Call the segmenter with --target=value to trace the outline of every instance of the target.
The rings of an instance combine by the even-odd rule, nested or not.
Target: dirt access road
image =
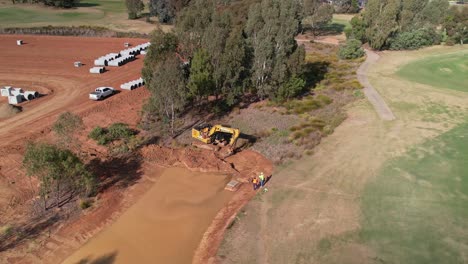
[[[7,120],[2,120],[0,127],[0,146],[8,145],[31,132],[36,132],[51,123],[43,122],[66,110],[83,113],[101,110],[92,108],[101,108],[108,102],[91,102],[86,95],[97,86],[111,86],[117,89],[121,83],[139,77],[143,61],[141,55],[136,61],[129,63],[122,67],[106,67],[110,70],[104,74],[96,75],[90,74],[88,70],[93,66],[93,59],[110,52],[122,51],[124,42],[130,42],[136,45],[148,41],[143,39],[82,38],[72,37],[55,37],[41,36],[1,35],[0,44],[2,48],[0,52],[0,85],[9,85],[25,89],[38,90],[46,96],[37,100],[21,104],[24,112]],[[81,61],[85,66],[78,68],[73,67],[73,61]],[[26,44],[22,46],[16,46],[16,39],[23,39]],[[116,96],[107,101],[119,100],[121,96]],[[24,126],[29,123],[27,130],[17,128]],[[1,98],[2,102],[6,102],[6,98]]]
[[[88,130],[98,124],[107,125],[111,122],[125,122],[136,125],[138,118],[138,110],[147,91],[143,89],[132,91],[124,91],[101,102],[94,102],[88,99],[88,93],[98,86],[111,86],[117,88],[122,83],[139,77],[143,61],[142,57],[121,67],[108,67],[109,71],[99,75],[93,75],[89,73],[89,68],[93,66],[94,59],[105,54],[122,50],[124,42],[139,44],[148,41],[143,39],[125,39],[64,37],[9,35],[0,35],[0,86],[8,85],[26,90],[36,90],[45,95],[38,99],[20,104],[24,111],[14,116],[0,121],[0,149],[3,155],[0,165],[0,211],[6,216],[12,204],[22,203],[31,198],[30,183],[25,181],[25,177],[20,168],[22,150],[26,142],[45,135],[49,132],[52,123],[61,112],[70,111],[81,115]],[[73,67],[73,61],[80,61],[86,65],[79,68]],[[16,46],[16,39],[22,39],[26,44],[22,46]],[[0,103],[7,104],[7,97],[0,97]]]

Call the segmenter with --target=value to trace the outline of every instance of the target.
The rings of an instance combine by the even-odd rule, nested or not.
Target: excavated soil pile
[[[238,173],[231,164],[217,157],[213,151],[201,149],[195,149],[187,148],[175,149],[161,146],[151,145],[142,149],[142,156],[148,161],[164,167],[183,166],[192,171],[205,172]]]

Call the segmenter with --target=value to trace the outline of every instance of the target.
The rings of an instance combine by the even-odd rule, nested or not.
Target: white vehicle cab
[[[115,93],[115,89],[111,87],[99,87],[95,89],[95,91],[89,94],[89,98],[92,100],[101,100],[114,94]]]

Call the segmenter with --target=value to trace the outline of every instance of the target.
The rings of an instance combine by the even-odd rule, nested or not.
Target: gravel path
[[[368,99],[375,109],[379,116],[383,120],[392,120],[396,119],[394,114],[377,91],[370,83],[367,77],[367,72],[369,68],[379,59],[379,55],[372,51],[366,50],[367,57],[365,62],[361,65],[357,71],[357,76],[359,81],[364,87],[364,93]]]

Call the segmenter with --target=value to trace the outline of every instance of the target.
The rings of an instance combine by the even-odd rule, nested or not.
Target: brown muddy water
[[[87,263],[104,263],[108,264],[129,263],[151,263],[180,264],[191,263],[193,255],[204,233],[217,213],[231,198],[233,193],[223,190],[230,177],[217,174],[191,172],[185,169],[171,168],[165,170],[151,189],[141,197],[139,201],[125,212],[116,222],[93,238],[63,262],[64,264]]]

